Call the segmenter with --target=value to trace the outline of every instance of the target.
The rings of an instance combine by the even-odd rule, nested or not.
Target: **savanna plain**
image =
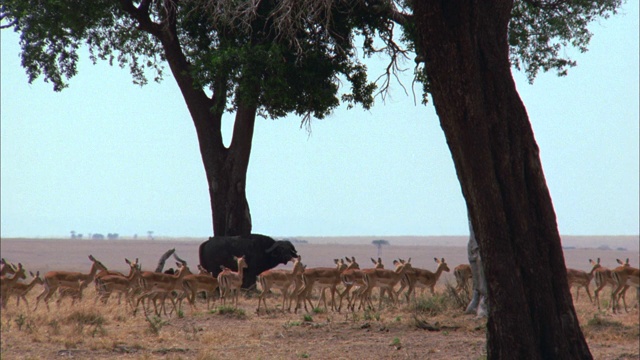
[[[444,259],[451,270],[439,278],[434,296],[427,290],[410,303],[402,298],[396,306],[386,301],[381,309],[337,312],[318,307],[307,312],[302,309],[298,313],[282,311],[280,293],[276,290],[266,299],[270,311],[257,313],[257,293],[242,294],[238,308],[221,305],[217,298],[209,310],[204,299],[198,299],[195,310],[185,301],[181,310],[168,316],[139,311],[135,316],[124,300],[119,306],[115,296],[106,304],[97,301],[94,286],[87,288],[81,301],[73,305],[68,297],[57,307],[55,296],[48,310],[42,302],[34,312],[36,298],[42,291],[42,285],[35,286],[27,296],[29,308],[12,297],[1,314],[1,359],[229,359],[482,359],[486,357],[486,320],[462,313],[468,294],[456,294],[453,267],[467,262],[466,237],[386,237],[390,244],[381,248],[381,257],[386,268],[393,268],[392,260],[411,258],[412,266],[435,271],[437,265],[433,258]],[[129,272],[124,258],[132,260],[138,258],[143,270],[153,270],[162,254],[172,248],[195,272],[198,262],[198,246],[204,239],[127,240],[13,239],[0,239],[1,257],[14,264],[21,263],[30,272],[43,274],[52,270],[67,270],[88,273],[92,262],[88,258],[91,254],[111,270]],[[583,332],[595,359],[640,359],[640,328],[636,294],[633,288],[626,296],[629,312],[614,313],[608,309],[611,289],[607,287],[600,293],[601,311],[592,303],[583,288],[576,299],[576,288],[571,289],[575,306]],[[617,266],[616,259],[630,259],[631,266],[639,267],[638,236],[601,237],[562,237],[567,267],[590,271],[589,259],[600,259],[602,265],[612,268]],[[307,267],[334,266],[334,259],[354,256],[362,268],[372,267],[371,258],[378,258],[378,249],[370,243],[375,237],[325,238],[300,237],[308,242],[294,244]],[[171,258],[165,267],[175,266]],[[290,270],[290,264],[279,268]]]

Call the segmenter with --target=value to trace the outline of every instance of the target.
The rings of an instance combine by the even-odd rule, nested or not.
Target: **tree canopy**
[[[354,56],[351,28],[356,25],[364,29],[377,25],[375,17],[346,18],[347,12],[338,7],[331,9],[332,26],[331,33],[319,26],[309,27],[296,32],[295,47],[280,40],[267,15],[277,3],[262,2],[251,10],[252,19],[222,18],[217,11],[227,15],[229,9],[244,10],[231,2],[188,1],[184,2],[118,1],[31,1],[9,0],[2,3],[2,28],[11,28],[20,33],[22,63],[31,82],[40,77],[53,85],[54,90],[59,91],[67,86],[67,80],[76,75],[82,47],[86,47],[93,62],[100,60],[128,68],[136,84],[145,85],[150,76],[156,81],[162,80],[167,53],[163,46],[163,32],[169,26],[178,39],[196,87],[209,91],[220,99],[229,99],[229,103],[223,102],[218,104],[229,110],[235,109],[239,98],[257,103],[262,114],[276,118],[293,112],[299,115],[322,118],[340,103],[338,88],[340,75],[351,84],[350,91],[341,98],[346,102],[362,104],[366,109],[372,105],[375,85],[367,81],[366,67]],[[217,5],[212,13],[203,11]]]

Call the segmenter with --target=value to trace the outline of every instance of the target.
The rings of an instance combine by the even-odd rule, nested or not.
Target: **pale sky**
[[[2,30],[1,35],[1,237],[67,237],[72,229],[80,233],[118,233],[122,236],[145,236],[150,229],[157,236],[211,237],[212,233],[210,202],[194,127],[181,95],[169,71],[163,82],[140,87],[132,84],[128,70],[101,63],[94,67],[87,57],[81,59],[78,75],[70,81],[70,87],[57,94],[40,78],[30,85],[20,64],[18,38],[11,30]],[[311,135],[299,127],[300,119],[293,116],[277,120],[257,119],[247,185],[254,232],[275,236],[323,236],[468,235],[465,205],[446,142],[433,106],[416,105],[411,90],[411,62],[403,82],[409,90],[408,96],[396,83],[385,103],[378,98],[372,110],[338,108],[329,118],[313,122]],[[540,74],[533,85],[529,85],[524,74],[513,71],[519,92],[527,108],[539,147],[561,235],[638,235],[639,231],[639,33],[637,0],[627,2],[618,16],[591,25],[594,36],[588,53],[573,56],[579,65],[569,71],[568,77],[559,78],[554,74]],[[376,79],[381,70],[371,65],[370,78]],[[226,114],[228,134],[233,116]],[[418,98],[420,86],[414,87]]]

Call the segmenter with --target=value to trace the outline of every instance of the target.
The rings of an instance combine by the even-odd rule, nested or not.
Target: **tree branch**
[[[145,7],[145,3],[150,1],[147,0],[140,4],[140,7],[134,7],[132,0],[120,0],[120,3],[124,11],[133,17],[138,23],[140,29],[148,32],[156,37],[160,37],[162,34],[162,28],[157,24],[152,21],[149,16],[149,3]]]

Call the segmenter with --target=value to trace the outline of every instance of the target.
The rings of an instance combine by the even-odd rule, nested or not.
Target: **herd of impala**
[[[130,269],[128,275],[109,270],[99,261],[89,254],[92,264],[88,273],[61,271],[49,271],[41,278],[39,272],[31,275],[31,281],[26,281],[26,271],[22,264],[14,265],[1,259],[1,296],[2,308],[6,308],[8,300],[15,295],[18,307],[22,298],[28,309],[27,293],[37,285],[42,285],[43,291],[37,296],[34,311],[43,300],[48,310],[51,297],[57,293],[57,305],[66,297],[70,297],[73,303],[82,299],[83,290],[93,282],[97,294],[95,300],[107,303],[112,294],[117,293],[119,305],[123,295],[135,315],[141,305],[145,312],[153,310],[158,316],[162,313],[170,315],[179,308],[185,298],[195,310],[197,294],[204,293],[208,310],[211,306],[210,300],[219,292],[221,303],[225,305],[228,297],[237,308],[244,270],[248,267],[244,257],[233,257],[237,264],[237,271],[224,267],[216,278],[199,265],[197,274],[192,273],[185,262],[178,258],[177,271],[169,273],[142,271],[138,259],[132,261],[125,259]],[[415,288],[428,289],[434,294],[436,284],[441,274],[450,270],[444,259],[433,258],[437,265],[435,272],[413,267],[410,258],[406,261],[401,259],[393,261],[394,269],[385,269],[381,259],[371,259],[374,267],[361,269],[355,258],[334,259],[335,267],[306,268],[301,257],[295,258],[292,270],[274,269],[263,272],[256,278],[261,290],[258,299],[258,314],[262,304],[267,312],[266,298],[272,289],[278,289],[282,297],[282,309],[290,311],[295,301],[294,313],[303,306],[306,312],[319,306],[339,312],[343,306],[352,311],[374,307],[371,294],[375,288],[379,289],[378,308],[382,307],[382,302],[385,294],[394,305],[403,293],[407,303],[415,294]],[[578,286],[576,301],[581,287],[586,289],[589,299],[593,302],[589,288],[591,281],[595,279],[595,302],[600,310],[599,292],[607,285],[612,288],[610,306],[615,313],[621,297],[627,312],[625,293],[629,287],[636,287],[640,296],[640,274],[638,269],[630,266],[628,261],[617,260],[620,266],[610,270],[590,258],[591,272],[567,268],[569,287]],[[472,273],[469,264],[462,264],[453,269],[457,284],[456,291],[468,291]],[[312,302],[312,293],[315,288],[319,291],[320,297],[315,307]],[[168,314],[165,305],[168,299],[171,304],[171,310]],[[331,297],[328,306],[326,295],[327,288]]]

